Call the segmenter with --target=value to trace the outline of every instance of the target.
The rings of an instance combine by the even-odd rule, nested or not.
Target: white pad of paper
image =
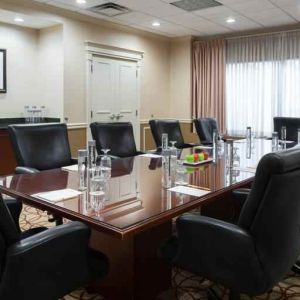
[[[70,189],[62,189],[60,190],[56,190],[48,192],[45,192],[34,194],[31,196],[37,197],[50,202],[57,202],[62,201],[68,199],[74,198],[83,193],[76,190]]]
[[[76,164],[77,165],[72,165],[63,167],[60,169],[67,171],[72,171],[77,172],[78,170],[78,165]]]
[[[149,153],[147,153],[145,154],[138,155],[142,157],[154,158],[158,158],[163,157],[161,155],[153,154]]]
[[[181,185],[170,188],[169,191],[170,191],[183,194],[199,197],[203,196],[209,193],[211,192],[208,190],[204,190],[199,188],[194,188],[186,186],[179,186]]]

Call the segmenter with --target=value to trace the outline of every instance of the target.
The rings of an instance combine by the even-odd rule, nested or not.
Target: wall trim
[[[180,123],[192,123],[192,119],[178,119]],[[142,119],[141,121],[140,119],[140,124],[148,124],[150,119]],[[172,119],[176,119],[174,118],[158,118],[161,119],[167,119],[165,120]]]
[[[128,60],[138,61],[138,62],[142,60],[145,52],[134,50],[117,47],[106,45],[91,41],[85,41],[85,46],[88,53],[88,59],[92,59],[94,55],[98,55],[111,58],[125,59]]]
[[[85,129],[89,126],[88,125],[87,123],[68,123],[67,126],[67,128],[71,130],[74,129]]]

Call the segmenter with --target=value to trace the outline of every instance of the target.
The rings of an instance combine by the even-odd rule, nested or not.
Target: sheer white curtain
[[[273,116],[300,117],[300,31],[295,31],[276,34],[250,37],[229,39],[227,42],[226,73],[226,118],[227,122],[226,126],[229,134],[244,134],[247,126],[251,126],[254,132],[260,135],[269,135],[273,130]]]

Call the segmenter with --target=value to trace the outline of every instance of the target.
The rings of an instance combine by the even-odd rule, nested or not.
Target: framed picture
[[[6,50],[4,49],[0,49],[0,93],[6,93],[7,91],[6,73]]]

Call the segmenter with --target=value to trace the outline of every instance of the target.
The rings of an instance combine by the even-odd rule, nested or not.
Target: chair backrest
[[[20,234],[8,209],[4,202],[1,193],[0,195],[0,279],[3,272],[7,248],[14,243],[20,240]]]
[[[197,133],[201,143],[204,144],[212,144],[213,142],[213,131],[216,130],[217,130],[218,133],[218,127],[216,119],[212,118],[198,118],[193,120],[195,127]]]
[[[158,148],[162,146],[162,134],[167,132],[168,136],[168,140],[171,141],[175,141],[177,142],[175,146],[178,148],[180,148],[184,145],[184,141],[180,126],[180,124],[178,120],[165,119],[165,120],[154,119],[149,121],[149,122],[153,137],[157,147]]]
[[[282,275],[289,271],[291,267],[295,262],[300,250],[300,165],[300,147],[295,147],[284,151],[265,155],[259,163],[252,188],[247,200],[244,205],[238,222],[240,226],[248,230],[252,236],[254,241],[258,257],[270,285],[280,280]]]
[[[106,123],[95,122],[90,124],[91,131],[93,138],[96,142],[96,146],[98,154],[101,154],[101,149],[110,149],[109,154],[120,157],[130,157],[136,155],[137,153],[132,124],[128,122]]]
[[[281,137],[281,128],[282,126],[286,126],[286,132],[287,140],[293,141],[297,142],[297,131],[299,127],[300,129],[300,118],[286,117],[274,117],[273,121],[274,123],[274,131],[278,132],[279,136],[280,139]]]
[[[45,170],[57,168],[71,164],[71,155],[66,124],[53,123],[51,124],[37,124],[15,125],[10,125],[8,129],[12,143],[18,166],[22,166],[35,168],[39,170]]]

